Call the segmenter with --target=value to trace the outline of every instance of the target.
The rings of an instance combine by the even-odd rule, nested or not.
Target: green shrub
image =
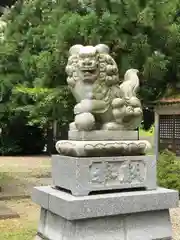
[[[21,155],[22,150],[20,146],[18,145],[16,141],[11,139],[9,135],[7,138],[5,138],[1,137],[0,146],[0,155],[4,156],[8,156]]]
[[[42,154],[43,152],[44,146],[46,142],[46,138],[44,132],[44,130],[37,125],[31,126],[27,125],[27,119],[21,115],[22,116],[17,116],[8,120],[7,124],[2,127],[2,132],[0,136],[0,155],[6,156],[9,155],[31,155]]]
[[[160,156],[157,163],[157,172],[158,184],[159,186],[180,191],[180,163],[175,154],[167,150],[160,155]]]

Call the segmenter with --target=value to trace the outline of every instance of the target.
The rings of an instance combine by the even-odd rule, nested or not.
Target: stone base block
[[[154,191],[145,191],[96,195],[83,197],[75,197],[67,193],[61,191],[55,190],[50,187],[39,187],[34,190],[33,196],[33,200],[41,206],[41,214],[38,231],[37,239],[58,240],[130,240],[172,240],[172,231],[168,208],[178,206],[178,192],[160,188]]]
[[[107,190],[118,189],[123,189],[144,188],[149,190],[156,189],[156,163],[155,156],[140,156],[118,157],[101,157],[81,158],[71,157],[59,155],[54,155],[52,158],[52,172],[53,184],[58,187],[69,190],[73,193],[71,194],[78,196],[87,195],[91,192],[102,191]]]
[[[148,212],[129,215],[121,216],[116,216],[100,218],[74,221],[69,221],[47,210],[43,209],[41,211],[41,217],[38,232],[39,239],[58,240],[64,240],[62,239],[70,240],[172,240],[172,232],[170,219],[168,210],[159,211],[155,212]]]
[[[48,210],[53,213],[62,217],[68,220],[77,220],[91,218],[98,218],[107,216],[122,215],[132,214],[142,212],[156,211],[160,211],[166,209],[177,207],[179,202],[179,196],[177,191],[161,188],[157,188],[157,190],[145,191],[124,192],[118,193],[104,194],[100,194],[88,196],[76,197],[66,192],[54,189],[50,186],[46,187],[35,187],[32,194],[32,200],[43,208]]]

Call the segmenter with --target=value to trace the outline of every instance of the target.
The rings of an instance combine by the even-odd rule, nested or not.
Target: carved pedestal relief
[[[142,161],[124,161],[122,162],[94,162],[90,167],[90,180],[91,184],[96,184],[111,185],[128,184],[137,184],[142,183],[145,181],[146,173],[146,166],[144,162]]]

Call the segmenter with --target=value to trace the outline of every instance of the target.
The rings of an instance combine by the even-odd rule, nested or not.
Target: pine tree
[[[39,120],[44,123],[57,119],[63,124],[67,122],[72,116],[70,109],[72,109],[72,97],[66,86],[65,66],[67,61],[68,51],[69,47],[74,44],[93,44],[104,43],[110,46],[112,54],[118,65],[121,79],[128,68],[136,68],[140,70],[141,74],[141,87],[140,96],[143,102],[144,106],[146,106],[162,97],[169,86],[177,83],[180,79],[180,69],[179,65],[180,55],[180,26],[177,14],[178,4],[177,0],[166,1],[148,0],[90,0],[19,0],[11,10],[2,17],[7,23],[7,27],[5,31],[5,40],[0,46],[0,79],[3,96],[2,104],[13,107],[17,111],[26,110],[32,119]]]

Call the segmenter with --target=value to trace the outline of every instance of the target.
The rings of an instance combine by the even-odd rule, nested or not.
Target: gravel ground
[[[15,198],[21,198],[26,197],[31,195],[31,192],[34,186],[41,185],[51,185],[51,162],[49,157],[45,156],[35,157],[0,157],[0,185],[2,190],[0,193],[0,200]]]
[[[27,157],[23,157],[17,156],[19,157],[0,157],[0,172],[30,172],[37,169],[37,170],[40,169],[47,168],[51,167],[51,164],[50,157],[46,156],[39,156]]]
[[[180,208],[175,208],[177,209],[171,209],[170,212],[172,225],[173,231],[173,240],[180,240]]]

